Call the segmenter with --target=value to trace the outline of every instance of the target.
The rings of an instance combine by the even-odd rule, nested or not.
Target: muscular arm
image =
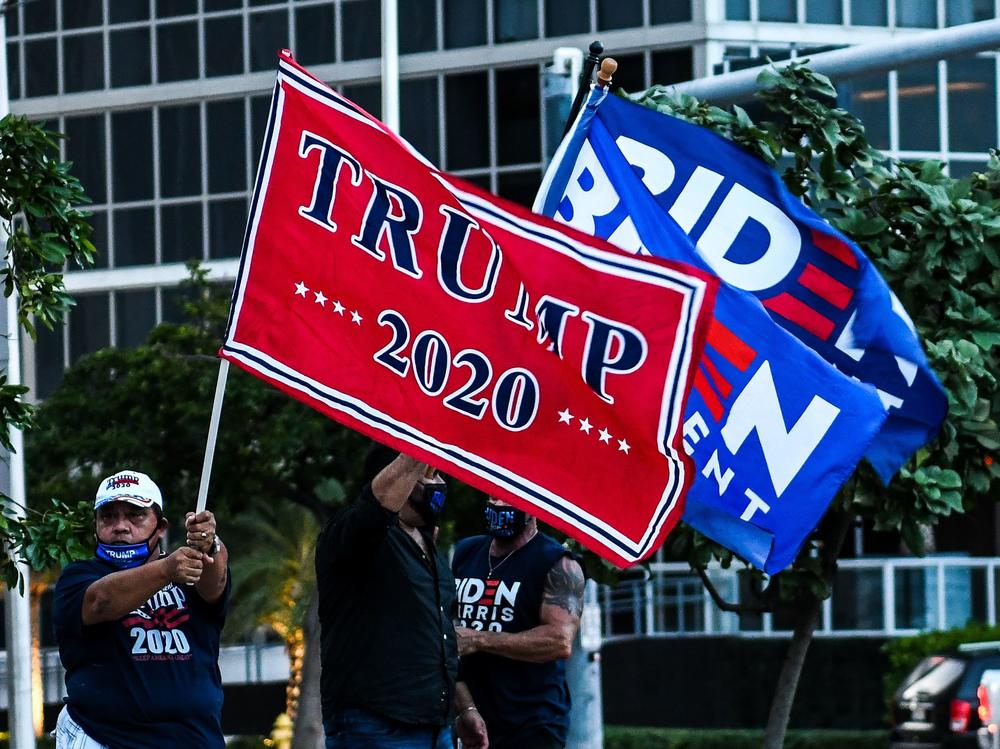
[[[572,651],[572,645],[579,627],[583,603],[584,577],[580,563],[565,555],[551,569],[546,578],[540,614],[540,625],[518,633],[489,632],[458,628],[460,654],[465,655],[476,652],[483,652],[523,661],[541,663],[569,657]]]
[[[84,626],[118,619],[136,608],[170,582],[181,583],[196,582],[202,574],[202,553],[190,547],[182,547],[169,556],[148,562],[136,568],[111,573],[92,583],[84,594],[81,609],[81,620]]]
[[[397,512],[402,508],[414,487],[427,468],[427,464],[401,453],[396,459],[375,476],[371,483],[371,490],[378,503],[386,509],[392,512]]]

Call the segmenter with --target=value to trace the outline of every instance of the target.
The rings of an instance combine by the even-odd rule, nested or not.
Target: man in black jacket
[[[449,749],[452,743],[449,722],[453,704],[458,707],[455,729],[467,749],[487,749],[486,730],[465,689],[456,685],[457,645],[452,619],[455,609],[455,583],[446,561],[435,546],[433,530],[447,490],[442,479],[425,464],[401,453],[367,484],[356,501],[336,514],[322,531],[317,542],[316,563],[320,602],[323,719],[328,749]]]

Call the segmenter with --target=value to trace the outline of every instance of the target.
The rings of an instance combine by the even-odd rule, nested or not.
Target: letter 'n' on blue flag
[[[937,430],[944,412],[932,397],[942,393],[898,304],[867,259],[832,228],[787,193],[776,174],[759,161],[711,132],[595,90],[545,175],[534,209],[632,251],[692,263],[722,278],[713,323],[685,413],[685,446],[695,461],[699,473],[688,496],[684,520],[770,574],[790,565],[837,491],[865,455],[886,479]],[[908,383],[907,398],[898,397],[901,382]],[[915,392],[929,399],[920,410]]]

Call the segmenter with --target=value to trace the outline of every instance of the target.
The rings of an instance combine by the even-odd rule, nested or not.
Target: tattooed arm
[[[541,663],[569,657],[579,625],[583,605],[584,577],[580,563],[565,555],[551,569],[546,578],[540,612],[540,624],[534,628],[517,633],[503,633],[457,628],[460,656],[476,652],[486,652],[518,660]]]

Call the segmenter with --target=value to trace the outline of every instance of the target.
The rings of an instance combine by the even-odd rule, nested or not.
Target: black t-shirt
[[[321,628],[321,691],[324,722],[330,720],[337,711],[347,707],[363,708],[399,722],[416,725],[443,726],[448,722],[457,668],[457,647],[452,619],[455,600],[454,579],[445,559],[436,549],[430,535],[423,536],[432,553],[429,557],[399,525],[397,515],[382,508],[366,486],[360,498],[334,516],[317,538],[316,564]]]
[[[558,560],[570,553],[552,538],[539,533],[504,560],[493,560],[493,576],[489,575],[490,536],[480,536],[462,540],[456,547],[452,565],[456,580],[458,603],[458,624],[472,629],[514,633],[528,630],[540,624],[540,612],[546,577]],[[461,658],[460,677],[467,685],[487,727],[491,749],[509,749],[517,746],[520,740],[546,731],[564,746],[568,734],[570,697],[565,675],[565,661],[560,659],[546,663],[529,663],[486,653],[476,653]]]
[[[167,585],[139,607],[118,620],[85,626],[82,622],[82,604],[86,590],[92,583],[119,570],[103,560],[94,559],[67,564],[56,583],[53,613],[61,661],[66,670],[67,704],[71,716],[89,736],[112,749],[220,749],[225,745],[220,723],[223,694],[218,664],[220,632],[223,626],[231,584],[229,578],[221,600],[211,605],[201,599],[193,586]]]

